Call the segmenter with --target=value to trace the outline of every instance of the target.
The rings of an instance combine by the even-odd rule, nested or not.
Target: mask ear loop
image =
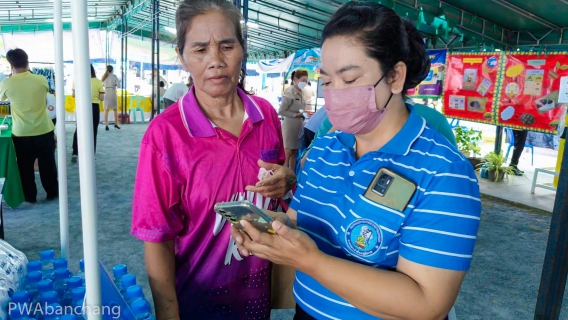
[[[387,107],[393,96],[393,95],[392,91],[391,93],[388,100],[387,99],[387,103],[385,105],[382,110],[386,110]],[[374,86],[376,89],[376,87],[385,77],[385,75],[386,77],[388,73],[389,72],[383,74],[383,75],[377,82]]]

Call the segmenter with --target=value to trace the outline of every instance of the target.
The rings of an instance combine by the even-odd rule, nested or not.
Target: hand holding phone
[[[226,202],[218,203],[214,206],[214,210],[219,214],[226,218],[230,223],[241,229],[243,228],[239,221],[245,220],[251,223],[259,231],[271,234],[276,234],[272,227],[272,223],[274,219],[265,213],[259,208],[249,201],[236,201],[234,202]]]

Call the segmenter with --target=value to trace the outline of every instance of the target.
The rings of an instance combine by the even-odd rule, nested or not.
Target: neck
[[[24,73],[29,71],[29,68],[27,67],[23,67],[25,68],[13,68],[14,75],[15,74]]]
[[[356,134],[357,156],[359,158],[367,152],[378,150],[391,140],[402,128],[408,119],[409,112],[401,95],[397,95],[392,98],[387,107],[386,113],[384,117],[377,127],[371,132],[364,134]]]
[[[200,107],[207,117],[214,122],[217,120],[224,121],[232,119],[236,117],[240,117],[244,116],[244,106],[238,95],[236,88],[229,94],[225,96],[216,97],[212,97],[204,93],[194,86],[195,96]]]

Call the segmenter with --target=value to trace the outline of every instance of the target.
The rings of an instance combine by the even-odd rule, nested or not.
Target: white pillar
[[[91,91],[88,24],[87,13],[87,0],[72,0],[71,7],[73,38],[76,107],[78,138],[79,172],[84,254],[86,281],[86,293],[89,313],[88,320],[101,320],[101,293],[97,233],[98,218],[96,177],[95,173]]]
[[[58,159],[59,200],[60,214],[60,230],[61,252],[61,257],[65,258],[69,260],[69,230],[68,207],[67,165],[66,152],[65,108],[64,107],[65,99],[63,61],[63,43],[62,8],[62,0],[54,0],[54,29],[55,51],[55,77],[56,99],[56,118],[59,120],[56,126],[56,134],[59,138],[57,151]]]

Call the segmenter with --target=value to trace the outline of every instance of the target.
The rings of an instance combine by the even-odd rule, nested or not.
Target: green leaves
[[[561,70],[568,70],[568,65],[563,65],[558,68]]]
[[[481,149],[479,145],[482,140],[482,135],[481,131],[477,131],[471,128],[467,128],[459,126],[454,129],[456,139],[458,146],[459,151],[465,154],[471,154],[476,155],[480,153]]]

